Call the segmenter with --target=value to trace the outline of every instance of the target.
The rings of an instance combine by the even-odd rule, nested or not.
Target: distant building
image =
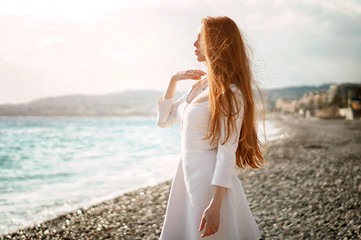
[[[344,84],[334,85],[330,87],[329,94],[329,103],[333,104],[339,107],[340,108],[344,108],[351,107],[352,100],[353,101],[360,101],[361,97],[361,84],[346,83]]]
[[[277,110],[284,112],[292,113],[295,112],[297,104],[297,100],[293,99],[278,99],[275,104],[276,111]]]
[[[345,84],[331,85],[327,91],[321,91],[305,93],[301,99],[279,99],[276,101],[275,110],[290,113],[297,113],[305,117],[310,116],[325,118],[336,118],[340,117],[348,119],[359,119],[361,116],[361,84],[351,83],[343,83]]]
[[[359,119],[361,116],[361,84],[346,83],[344,84],[336,85],[329,93],[331,97],[330,100],[330,106],[336,106],[339,110],[339,115],[348,119]]]

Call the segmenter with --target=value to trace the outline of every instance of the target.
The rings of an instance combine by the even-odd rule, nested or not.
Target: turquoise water
[[[112,197],[140,186],[151,185],[171,178],[174,173],[180,147],[179,130],[177,126],[171,128],[163,129],[156,126],[155,119],[139,118],[39,118],[2,118],[0,122],[0,233],[4,233],[33,223],[42,221],[61,213],[73,210],[80,206],[90,205]]]
[[[173,177],[179,159],[180,145],[179,125],[167,129],[156,127],[156,118],[55,118],[28,117],[24,118],[0,118],[0,235],[34,223],[38,223],[62,213],[72,211],[80,207],[86,207],[114,197],[124,192],[144,186],[155,184]],[[272,125],[266,124],[268,139],[277,136],[279,131]]]

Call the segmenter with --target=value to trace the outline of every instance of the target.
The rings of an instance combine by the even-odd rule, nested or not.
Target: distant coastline
[[[156,98],[163,95],[164,91],[148,90],[130,90],[122,92],[98,95],[93,95],[79,94],[59,96],[49,97],[38,99],[25,103],[21,103],[11,104],[13,103],[0,104],[0,116],[7,116],[11,117],[20,116],[29,116],[34,117],[38,116],[49,117],[134,117],[139,116],[143,117],[150,116],[156,116],[157,112],[155,103]],[[270,89],[266,89],[262,90],[265,100],[267,110],[273,110],[276,101],[280,98],[298,98],[309,91],[328,89],[331,84],[325,84],[320,86],[305,86]],[[175,99],[181,96],[185,92],[176,92]]]

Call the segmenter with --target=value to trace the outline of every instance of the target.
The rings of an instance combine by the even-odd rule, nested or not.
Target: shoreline
[[[253,214],[262,234],[262,239],[344,239],[361,238],[361,214],[358,210],[361,206],[361,178],[359,173],[361,169],[361,121],[350,121],[335,119],[330,120],[316,119],[303,119],[285,115],[272,115],[271,119],[276,119],[277,125],[282,126],[283,138],[272,142],[268,145],[265,166],[257,170],[236,170],[244,189]],[[37,224],[0,236],[0,239],[139,239],[158,239],[162,226],[170,188],[171,180],[167,180],[156,185],[140,188],[92,206],[67,213]]]

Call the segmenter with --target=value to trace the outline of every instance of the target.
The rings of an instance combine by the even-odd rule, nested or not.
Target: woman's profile
[[[194,44],[196,48],[195,53],[198,62],[205,62],[207,68],[208,76],[202,79],[206,73],[200,70],[190,70],[178,72],[172,76],[165,94],[157,99],[157,126],[165,128],[179,124],[181,136],[181,155],[175,176],[173,180],[160,240],[190,240],[206,238],[223,240],[234,239],[256,239],[262,236],[250,209],[242,186],[235,172],[236,165],[241,168],[259,168],[265,163],[261,150],[261,144],[257,136],[255,121],[255,110],[254,95],[252,89],[253,80],[248,57],[241,33],[234,21],[227,17],[207,17],[202,19],[197,38]],[[198,81],[183,95],[177,101],[173,101],[177,82],[189,79]]]

